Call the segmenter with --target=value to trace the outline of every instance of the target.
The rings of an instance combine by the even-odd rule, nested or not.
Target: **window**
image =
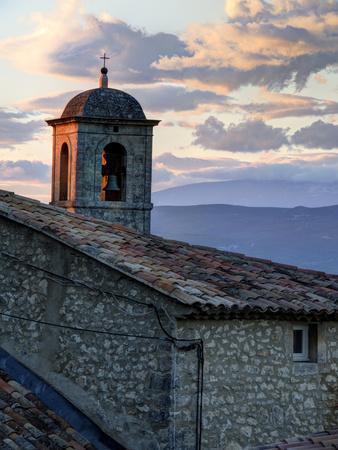
[[[59,199],[60,201],[64,201],[68,200],[68,177],[69,157],[69,153],[68,146],[65,142],[62,146],[60,156],[60,172]]]
[[[118,133],[119,131],[119,126],[113,126],[113,132]]]
[[[102,201],[125,201],[126,193],[126,152],[123,146],[117,143],[113,143],[106,146],[103,151],[102,158],[102,173],[101,196]]]
[[[293,328],[293,361],[313,362],[317,361],[317,324],[306,324],[302,325],[295,325]]]
[[[293,328],[293,359],[296,361],[307,361],[309,356],[308,347],[308,325],[300,325]]]

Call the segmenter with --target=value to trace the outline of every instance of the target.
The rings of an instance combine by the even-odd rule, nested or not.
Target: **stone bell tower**
[[[147,120],[142,108],[134,97],[122,91],[108,88],[107,67],[102,68],[98,88],[82,92],[69,101],[60,118],[46,121],[53,129],[53,161],[52,184],[52,204],[71,211],[125,225],[142,233],[150,233],[151,193],[152,150],[153,127],[159,124],[159,120]]]

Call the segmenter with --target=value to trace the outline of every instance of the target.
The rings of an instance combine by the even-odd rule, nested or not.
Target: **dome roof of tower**
[[[61,118],[77,117],[100,118],[139,120],[145,120],[146,117],[141,106],[137,100],[127,93],[120,90],[108,88],[98,88],[85,91],[77,95],[68,102],[62,114]]]

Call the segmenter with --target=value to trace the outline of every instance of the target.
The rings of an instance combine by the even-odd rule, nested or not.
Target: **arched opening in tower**
[[[126,150],[121,144],[115,143],[109,143],[104,149],[102,155],[102,173],[101,196],[102,201],[125,201],[126,197]]]
[[[67,143],[64,143],[62,146],[60,156],[60,184],[59,199],[60,201],[64,201],[68,200],[68,183],[69,161],[69,151]]]

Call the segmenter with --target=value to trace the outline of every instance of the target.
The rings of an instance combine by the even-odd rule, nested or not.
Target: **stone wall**
[[[173,448],[173,439],[171,390],[172,382],[172,345],[166,341],[153,310],[146,306],[136,304],[129,300],[123,300],[83,286],[56,279],[48,274],[18,263],[0,254],[0,310],[25,317],[89,329],[110,331],[116,333],[153,336],[161,339],[155,340],[121,336],[111,336],[49,327],[29,322],[21,322],[0,316],[0,345],[6,350],[50,383],[106,431],[129,448],[138,450],[165,449]],[[0,251],[10,253],[37,266],[105,291],[111,291],[145,302],[169,307],[165,297],[92,259],[54,240],[1,217],[0,222]],[[169,330],[173,328],[168,307],[162,318],[164,326]]]
[[[153,125],[130,125],[117,122],[113,124],[92,120],[87,122],[73,122],[56,125],[54,130],[53,183],[52,191],[53,203],[59,206],[65,207],[72,212],[76,212],[116,223],[121,223],[142,233],[150,233],[151,191],[152,149],[152,141]],[[127,157],[126,171],[126,202],[107,202],[101,200],[102,160],[102,154],[104,147],[111,143],[121,144],[125,148]],[[67,143],[70,153],[69,176],[69,201],[59,201],[60,169],[60,153],[63,143]],[[119,131],[115,133],[116,125]]]
[[[18,263],[0,254],[0,310],[25,317],[89,329],[106,330],[115,333],[152,336],[160,339],[154,340],[61,329],[0,317],[0,345],[55,387],[112,436],[132,449],[161,449],[194,450],[196,440],[196,420],[197,364],[196,349],[179,349],[168,343],[152,308],[106,294],[101,291],[115,292],[143,302],[154,304],[162,311],[161,318],[166,329],[180,338],[203,339],[205,351],[203,426],[203,450],[237,450],[291,436],[319,431],[324,427],[336,427],[338,422],[338,324],[330,322],[319,324],[318,363],[297,363],[292,360],[292,323],[287,321],[237,320],[194,321],[173,319],[187,309],[150,288],[42,234],[1,217],[0,222],[0,251],[9,253],[47,270],[80,282],[75,285]],[[96,289],[88,289],[83,283]]]
[[[238,450],[257,444],[271,443],[287,437],[320,431],[325,427],[338,427],[338,324],[330,322],[318,324],[318,363],[292,362],[292,323],[283,321],[241,320],[221,321],[179,321],[178,331],[179,337],[192,338],[200,337],[204,340],[205,358],[203,423],[203,448],[210,450]],[[196,387],[190,382],[195,376],[194,359],[177,353],[176,362],[176,428],[183,431],[177,433],[178,446],[181,450],[194,448],[189,444],[191,439],[183,430],[189,430],[194,422],[192,395]]]
[[[60,168],[61,164],[60,157],[62,145],[67,144],[69,152],[68,188],[68,199],[75,199],[76,195],[76,179],[78,136],[78,125],[74,122],[64,126],[60,126],[57,130],[53,129],[53,136],[52,181],[52,188],[51,192],[52,196],[52,202],[58,203],[60,196]]]

